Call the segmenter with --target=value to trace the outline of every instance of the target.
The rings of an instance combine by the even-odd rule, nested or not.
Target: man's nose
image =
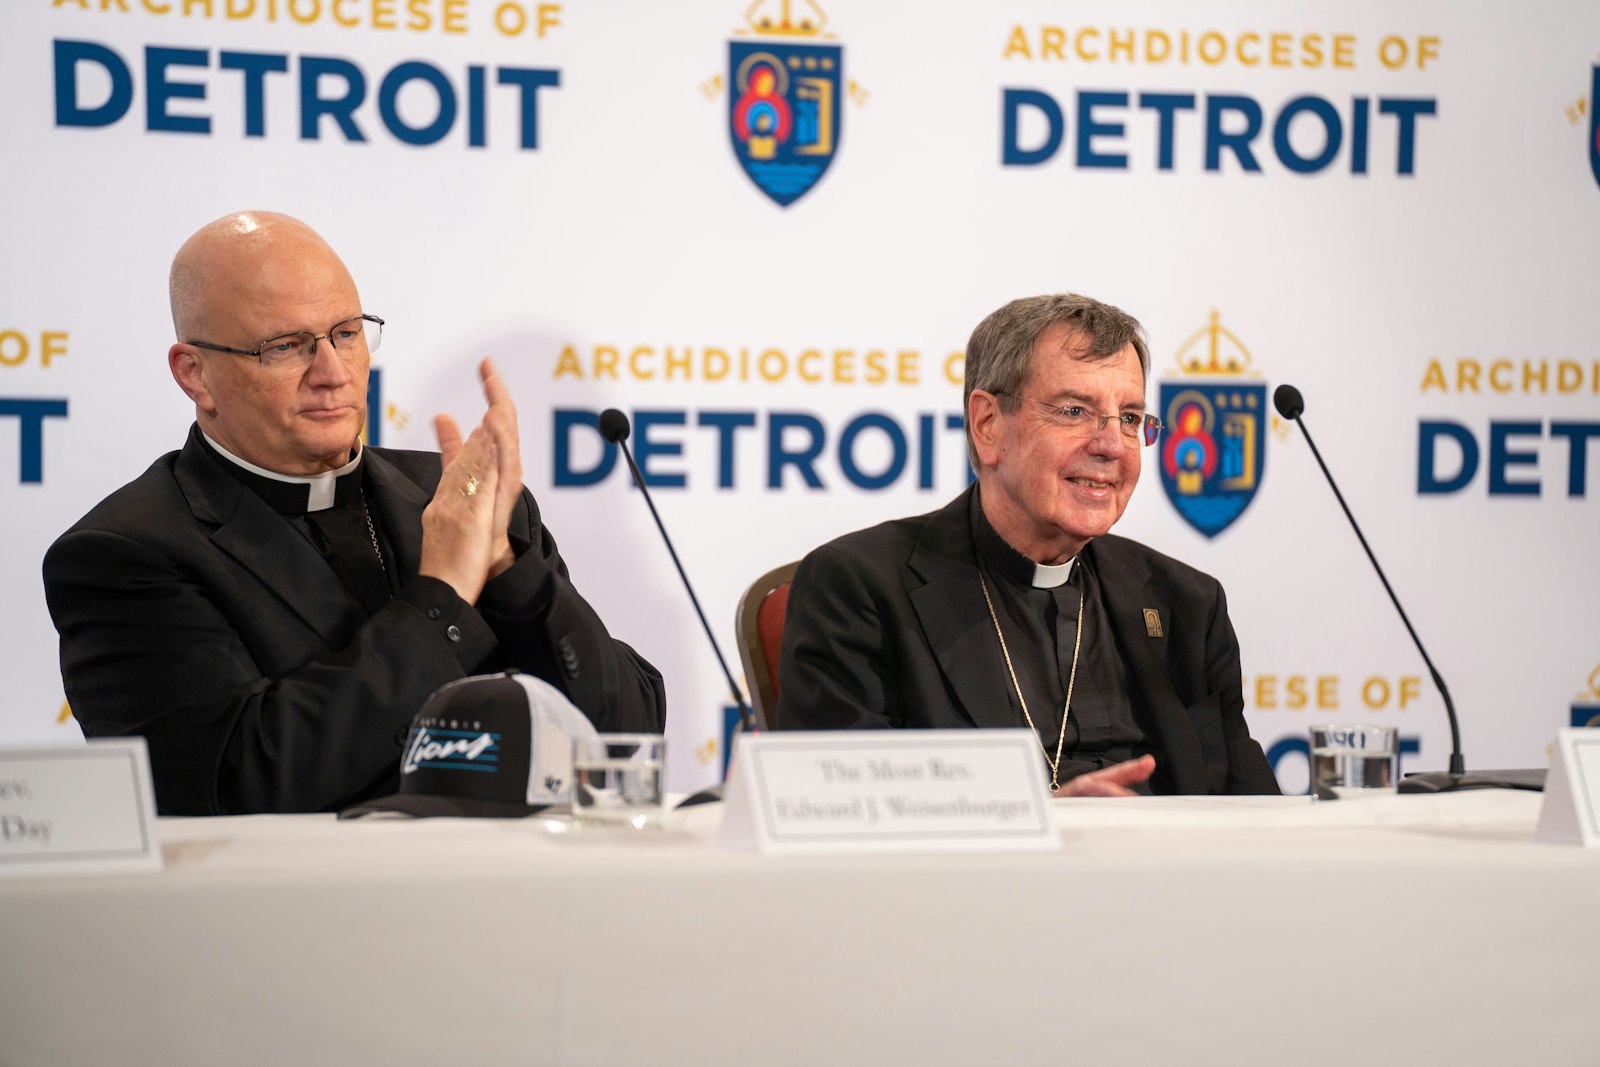
[[[1133,447],[1133,441],[1122,430],[1119,418],[1111,417],[1102,420],[1100,428],[1091,436],[1090,443],[1096,454],[1119,455],[1128,448]]]
[[[349,366],[339,352],[335,349],[331,340],[327,335],[313,335],[311,364],[307,369],[307,376],[317,382],[335,385],[342,385],[353,377]]]

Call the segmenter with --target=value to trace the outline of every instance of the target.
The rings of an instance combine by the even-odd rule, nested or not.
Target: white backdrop
[[[826,20],[816,37],[754,33],[786,5],[727,0],[660,3],[446,0],[20,0],[0,8],[0,490],[6,526],[0,741],[71,737],[38,570],[44,548],[97,500],[182,441],[191,413],[166,371],[165,271],[178,244],[201,223],[241,207],[285,210],[321,229],[353,269],[367,309],[388,318],[381,368],[381,443],[429,448],[433,412],[476,418],[475,361],[496,357],[521,408],[525,471],[579,585],[615,632],[662,668],[669,684],[672,788],[691,789],[721,772],[724,686],[623,464],[592,486],[559,485],[557,411],[659,412],[634,442],[655,442],[656,499],[728,654],[736,597],[754,576],[845,530],[939,506],[965,484],[958,385],[945,372],[977,320],[1010,297],[1082,290],[1140,316],[1153,338],[1152,405],[1161,383],[1187,380],[1178,352],[1213,316],[1249,356],[1244,382],[1302,388],[1310,427],[1456,696],[1470,766],[1541,765],[1556,728],[1600,712],[1600,348],[1600,183],[1590,161],[1600,8],[1574,0],[1526,16],[1499,5],[1376,4],[1154,3],[791,3],[791,19]],[[1297,433],[1271,420],[1255,497],[1234,523],[1210,539],[1188,524],[1164,493],[1153,452],[1120,529],[1223,580],[1242,645],[1250,721],[1290,789],[1304,789],[1304,729],[1324,718],[1398,723],[1412,768],[1442,767],[1449,747],[1439,699]],[[730,41],[842,50],[836,153],[820,182],[784,208],[743,172],[730,130]],[[840,465],[839,444],[857,417],[877,412],[902,429],[910,455],[886,488],[865,488]],[[769,485],[770,427],[792,414],[814,417],[823,441],[813,489],[793,466]],[[355,142],[315,104],[349,88],[317,65],[363,79]],[[890,468],[884,423],[868,420],[848,455],[859,474]],[[592,469],[603,454],[592,429],[570,429],[567,472]],[[1256,170],[1225,145],[1255,110],[1263,128],[1247,142]],[[1479,455],[1462,489],[1423,492],[1461,471],[1463,435]],[[667,377],[667,347],[693,350],[689,373]],[[707,349],[729,353],[735,371],[707,381]],[[709,418],[735,419],[725,488],[721,437]],[[1327,148],[1330,113],[1340,137],[1325,166],[1292,169]],[[419,146],[394,133],[437,123],[442,137]],[[887,352],[888,380],[868,381],[872,351]],[[1424,449],[1424,422],[1459,427]],[[1021,103],[1007,163],[1006,100]],[[1065,130],[1048,154],[1050,104]],[[386,120],[385,79],[404,83]],[[782,448],[800,448],[805,427],[783,431]],[[1159,107],[1173,108],[1165,160]],[[616,376],[595,373],[614,348]],[[1287,145],[1273,137],[1287,107]]]

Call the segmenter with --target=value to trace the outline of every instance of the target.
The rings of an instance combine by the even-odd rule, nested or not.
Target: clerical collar
[[[970,523],[975,544],[984,561],[994,572],[1019,585],[1045,589],[1058,587],[1067,583],[1070,579],[1076,555],[1060,565],[1048,565],[1035,563],[1011,546],[992,526],[982,510],[979,493],[974,491],[971,498]]]
[[[286,475],[257,466],[233,454],[202,431],[201,435],[205,444],[220,458],[227,461],[236,476],[259,495],[273,509],[285,515],[294,515],[316,512],[355,501],[360,492],[363,451],[358,443],[355,456],[345,465],[335,470],[309,476]]]
[[[1055,588],[1068,583],[1076,560],[1075,556],[1068,559],[1065,563],[1057,565],[1034,564],[1034,573],[1032,579],[1032,585],[1037,588]]]

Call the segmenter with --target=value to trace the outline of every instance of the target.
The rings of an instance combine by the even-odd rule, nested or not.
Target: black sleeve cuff
[[[509,538],[516,560],[506,571],[487,581],[479,601],[479,608],[487,617],[510,620],[526,620],[536,617],[548,608],[553,592],[551,585],[552,570],[541,554],[535,551],[530,541],[514,533]]]
[[[397,602],[405,603],[420,613],[454,655],[465,673],[475,673],[497,648],[497,639],[488,624],[473,607],[460,598],[451,586],[438,578],[418,576],[410,580],[395,598]]]

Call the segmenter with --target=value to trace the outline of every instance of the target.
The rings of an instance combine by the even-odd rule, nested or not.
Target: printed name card
[[[1559,730],[1557,747],[1546,783],[1535,838],[1540,841],[1563,844],[1579,844],[1591,848],[1600,847],[1600,728]]]
[[[144,738],[89,740],[83,745],[26,747],[0,746],[0,877],[120,871],[150,871],[162,869],[147,751]]]
[[[724,820],[719,841],[724,846],[764,851],[868,851],[948,849],[1047,849],[1060,847],[1040,757],[1031,731],[1021,730],[929,730],[766,733],[737,737],[725,798]]]

